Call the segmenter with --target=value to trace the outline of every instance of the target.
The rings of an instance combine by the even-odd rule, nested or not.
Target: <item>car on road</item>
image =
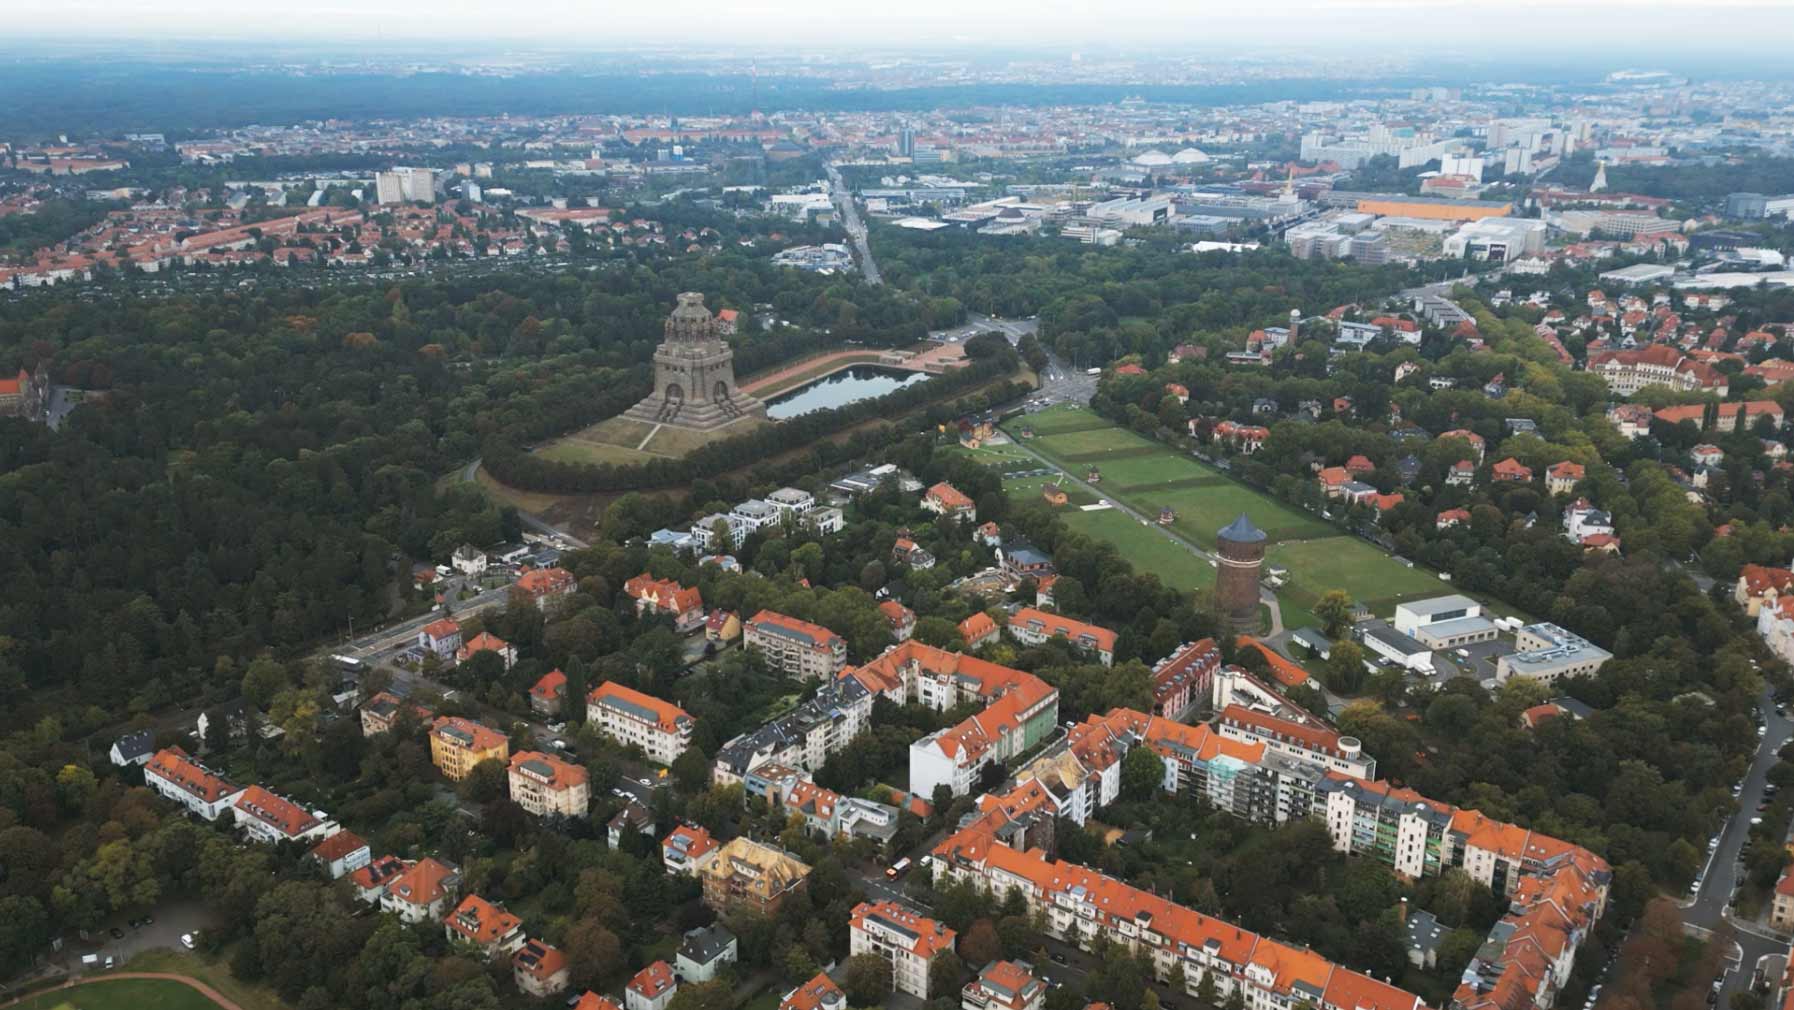
[[[1053,962],[1063,965],[1067,963],[1067,958],[1061,953],[1055,951],[1050,953],[1050,957]]]
[[[1751,826],[1760,826],[1763,822],[1763,818],[1759,816],[1751,818],[1750,823]]]
[[[125,935],[124,929],[117,927],[113,927],[108,930],[109,935],[116,940],[123,939]]]
[[[197,942],[196,937],[194,933],[183,933],[180,938],[180,942],[183,947],[188,950],[194,950]]]

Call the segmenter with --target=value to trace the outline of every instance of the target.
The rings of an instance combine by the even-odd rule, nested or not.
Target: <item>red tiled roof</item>
[[[950,484],[943,482],[931,486],[924,497],[934,500],[940,507],[950,510],[974,508],[974,504],[971,499]]]
[[[678,732],[683,726],[692,723],[692,717],[684,710],[676,705],[613,682],[607,681],[591,691],[587,697],[588,703],[600,704],[613,699],[624,704],[645,709],[655,715],[658,728],[664,732]]]
[[[509,763],[509,771],[521,773],[543,783],[546,787],[559,791],[587,784],[588,774],[585,768],[543,752],[524,751],[513,755]]]
[[[1010,618],[1008,623],[1011,628],[1029,628],[1031,624],[1038,622],[1043,632],[1053,637],[1062,636],[1076,644],[1084,635],[1093,640],[1099,651],[1113,652],[1117,636],[1113,630],[1044,611],[1034,607],[1024,607],[1017,610]]]
[[[238,791],[236,787],[192,760],[181,747],[170,747],[157,752],[145,766],[145,772],[172,783],[206,803],[214,803]]]
[[[315,827],[320,823],[316,817],[290,801],[258,785],[252,785],[244,790],[235,803],[236,808],[272,827],[289,838],[295,837]]]
[[[844,993],[826,973],[819,973],[811,979],[793,990],[779,1005],[779,1010],[819,1010],[827,1002],[837,1002],[845,1008],[846,1002]],[[583,1006],[574,1010],[587,1010]]]
[[[565,692],[567,681],[566,675],[557,668],[542,676],[530,689],[530,695],[545,700],[552,700],[560,698]]]
[[[483,724],[463,717],[444,716],[437,719],[433,725],[431,733],[433,737],[445,729],[457,730],[468,735],[471,739],[470,749],[478,751],[490,750],[506,743],[508,739],[506,735]],[[458,741],[454,741],[456,747],[462,746]]]
[[[447,926],[469,942],[482,945],[497,942],[520,927],[522,922],[518,917],[476,895],[467,895],[445,921]]]
[[[359,836],[347,830],[341,830],[331,835],[311,850],[311,855],[326,863],[334,862],[349,855],[359,849],[367,847],[367,843]]]
[[[652,1000],[675,986],[672,969],[664,960],[657,960],[644,968],[633,977],[628,984],[628,989]]]
[[[862,902],[851,911],[850,925],[853,930],[865,932],[867,922],[881,920],[895,925],[915,936],[909,952],[924,959],[930,959],[940,951],[953,949],[956,937],[955,931],[932,919],[920,915],[893,901],[887,901],[872,903]]]

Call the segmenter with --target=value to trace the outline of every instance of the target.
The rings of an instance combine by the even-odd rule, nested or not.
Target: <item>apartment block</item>
[[[230,807],[242,790],[198,763],[179,747],[170,747],[157,752],[144,767],[145,784],[164,797],[179,803],[190,812],[209,821],[214,821]]]
[[[704,902],[720,914],[741,908],[769,916],[775,914],[787,897],[801,890],[807,882],[811,867],[782,850],[742,837],[725,844],[701,873]]]
[[[510,796],[525,811],[535,816],[585,817],[588,809],[589,797],[588,775],[585,768],[541,752],[520,752],[510,758],[508,775]]]
[[[587,694],[587,722],[606,736],[624,745],[638,747],[650,760],[669,766],[690,744],[695,720],[678,706],[613,682],[606,682]]]
[[[850,956],[874,955],[890,963],[893,989],[923,1000],[929,999],[929,969],[938,954],[955,950],[956,932],[938,922],[920,915],[893,901],[882,901],[874,903],[861,903],[852,910],[850,922]]]
[[[829,679],[839,673],[846,663],[847,653],[845,640],[826,628],[768,610],[761,610],[744,627],[744,645],[762,656],[769,667],[803,679]]]
[[[459,717],[442,717],[437,719],[430,733],[432,763],[450,780],[458,782],[466,778],[475,766],[486,760],[507,761],[509,756],[509,739],[502,733],[475,721]]]

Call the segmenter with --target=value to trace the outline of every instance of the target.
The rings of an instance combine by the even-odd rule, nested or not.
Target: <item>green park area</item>
[[[72,988],[54,990],[27,999],[18,1004],[18,1010],[218,1010],[218,1004],[186,984],[164,979],[117,979],[92,982]]]
[[[1344,533],[1317,517],[1245,486],[1224,473],[1172,448],[1130,432],[1084,408],[1062,406],[1012,420],[1004,427],[1020,444],[1047,458],[1075,478],[1087,479],[1097,470],[1096,494],[1127,504],[1144,515],[1155,516],[1166,506],[1176,513],[1171,529],[1200,548],[1213,549],[1216,532],[1243,511],[1268,537],[1267,565],[1287,568],[1290,580],[1280,591],[1286,624],[1293,626],[1320,624],[1308,611],[1326,590],[1342,589],[1376,613],[1387,615],[1397,603],[1449,591],[1432,573],[1401,563],[1369,542]],[[1078,510],[1098,497],[1068,481],[1064,516],[1070,528],[1110,540],[1137,569],[1151,571],[1180,589],[1212,585],[1215,573],[1205,560],[1171,546],[1163,532],[1119,512]],[[1006,481],[1005,490],[1016,500],[1037,499],[1049,478],[1034,476]],[[992,462],[1009,470],[1028,465]]]

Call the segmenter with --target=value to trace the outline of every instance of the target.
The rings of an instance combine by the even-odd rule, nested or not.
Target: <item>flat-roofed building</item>
[[[1434,649],[1448,649],[1495,639],[1499,631],[1492,622],[1482,614],[1482,607],[1477,601],[1461,594],[1439,597],[1399,604],[1396,608],[1393,623],[1395,630],[1416,639]]]
[[[626,746],[637,746],[649,759],[668,766],[690,745],[695,719],[678,706],[608,680],[587,695],[587,722],[606,736]]]
[[[1554,624],[1542,622],[1522,627],[1516,633],[1516,652],[1499,657],[1496,680],[1503,683],[1514,677],[1523,677],[1551,685],[1561,678],[1593,675],[1613,655],[1585,639]]]
[[[1428,673],[1432,668],[1430,647],[1409,635],[1405,634],[1379,620],[1361,623],[1356,629],[1357,635],[1370,651],[1406,668]]]

